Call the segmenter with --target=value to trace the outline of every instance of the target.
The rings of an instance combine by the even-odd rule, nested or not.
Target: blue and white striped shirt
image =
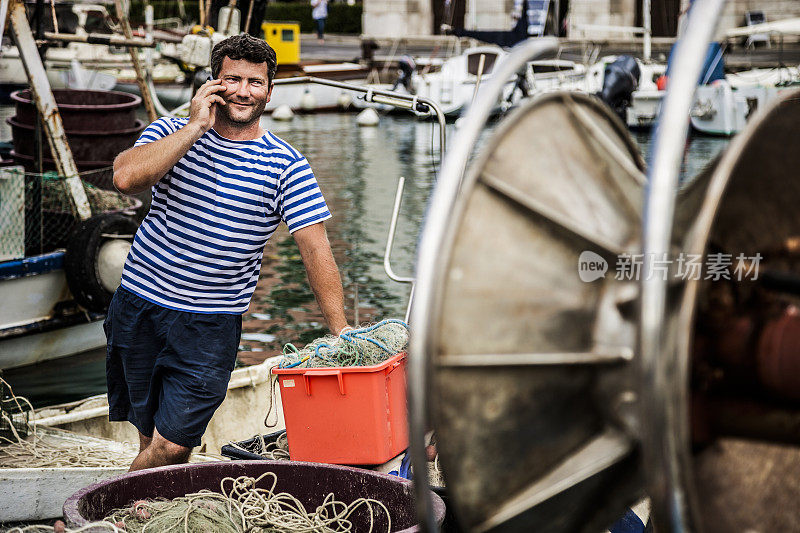
[[[164,307],[188,312],[241,314],[246,311],[257,282],[265,243],[283,220],[291,232],[325,220],[331,216],[313,173],[306,159],[286,142],[269,132],[256,140],[236,141],[224,138],[212,129],[203,135],[161,180],[153,186],[150,210],[137,232],[123,270],[121,286],[143,298]],[[148,126],[134,146],[152,142],[175,132],[187,123],[188,119],[160,118]]]

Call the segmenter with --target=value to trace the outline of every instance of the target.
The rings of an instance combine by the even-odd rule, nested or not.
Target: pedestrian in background
[[[327,5],[327,0],[311,0],[312,12],[312,17],[316,24],[319,43],[324,43],[324,25],[328,14]]]

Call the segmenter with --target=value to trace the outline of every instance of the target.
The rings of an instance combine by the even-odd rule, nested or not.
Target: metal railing
[[[322,85],[363,93],[365,102],[388,105],[412,111],[416,113],[428,113],[432,111],[436,116],[440,131],[440,152],[442,159],[446,145],[446,121],[445,116],[438,104],[429,98],[373,88],[373,87],[357,85],[309,76],[279,79],[275,80],[275,85],[291,85],[309,83]]]

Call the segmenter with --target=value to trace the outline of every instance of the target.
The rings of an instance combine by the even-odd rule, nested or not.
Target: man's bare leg
[[[191,449],[171,442],[160,435],[155,428],[154,433],[150,443],[140,452],[133,462],[129,470],[133,471],[160,466],[183,463],[187,462],[191,453]],[[140,446],[142,442],[140,438]]]
[[[150,445],[152,441],[152,437],[148,437],[143,434],[139,431],[139,440],[140,444],[139,449],[139,454],[143,451]]]

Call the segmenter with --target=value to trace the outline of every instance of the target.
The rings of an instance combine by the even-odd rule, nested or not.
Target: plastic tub
[[[64,517],[68,527],[77,528],[106,517],[113,509],[124,507],[139,499],[156,498],[173,498],[204,489],[219,491],[220,481],[226,477],[250,476],[256,478],[265,472],[274,472],[279,480],[275,490],[289,493],[299,499],[307,509],[314,509],[321,504],[327,494],[333,492],[338,500],[349,503],[361,497],[372,498],[383,502],[390,511],[393,531],[407,533],[419,531],[416,521],[414,493],[411,482],[391,475],[342,466],[264,460],[202,463],[162,467],[123,474],[100,482],[83,489],[70,497],[63,506]],[[444,521],[445,506],[439,495],[433,494],[433,511],[439,526]],[[369,527],[368,516],[360,514],[353,518],[354,531],[367,531]],[[386,531],[386,519],[378,517],[373,531]]]
[[[52,91],[66,132],[87,131],[114,131],[128,129],[134,127],[136,120],[136,110],[141,103],[141,97],[117,91],[104,91],[65,89],[55,89]],[[30,89],[13,92],[10,97],[15,103],[16,119],[19,123],[34,126],[37,112],[35,104],[32,100]]]
[[[11,154],[13,164],[19,164],[25,167],[26,172],[36,173],[38,170],[33,156],[18,153],[12,149]],[[84,172],[106,168],[110,168],[113,164],[113,160],[101,161],[87,161],[75,160],[76,166],[79,172]],[[42,157],[42,166],[44,171],[52,170],[56,170],[57,166],[54,160],[49,157]],[[107,185],[102,187],[111,190]]]
[[[99,129],[95,130],[67,131],[66,136],[75,161],[113,161],[118,154],[131,147],[139,137],[146,125],[141,120],[137,120],[126,129],[109,130]],[[21,155],[33,157],[35,132],[34,126],[19,122],[15,116],[6,120],[12,129],[14,152]],[[42,153],[44,158],[51,158],[50,147],[46,137],[42,135]],[[102,123],[95,126],[104,126]]]
[[[339,464],[362,465],[383,464],[408,447],[408,434],[406,392],[406,352],[401,352],[379,365],[368,367],[302,368],[272,369],[278,376],[290,454],[294,460]]]

